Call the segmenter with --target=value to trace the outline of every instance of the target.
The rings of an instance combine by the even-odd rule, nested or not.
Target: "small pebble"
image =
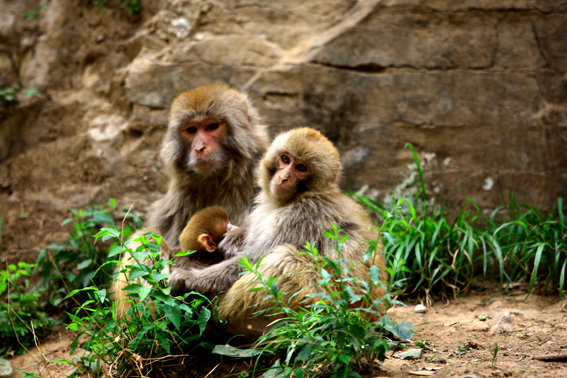
[[[414,310],[415,313],[425,313],[427,311],[426,307],[421,304],[420,304],[416,305],[416,306]]]

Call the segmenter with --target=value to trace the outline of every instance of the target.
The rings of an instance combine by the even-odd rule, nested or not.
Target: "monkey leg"
[[[258,311],[268,309],[273,306],[273,302],[265,300],[266,291],[251,292],[248,290],[259,286],[255,283],[258,279],[252,272],[245,272],[228,291],[219,297],[219,318],[226,320],[223,331],[230,335],[243,334],[255,339],[262,335],[268,327],[277,317],[264,314],[254,317],[254,313]],[[288,303],[289,307],[296,310],[308,303],[304,303],[306,295],[321,291],[316,284],[319,277],[313,269],[311,257],[304,255],[299,255],[300,250],[294,246],[285,244],[274,248],[262,261],[258,270],[264,278],[278,277],[276,281],[280,292],[285,293],[283,300]],[[302,291],[300,295],[292,296],[300,291]]]
[[[300,250],[292,245],[282,245],[274,248],[263,260],[258,270],[264,278],[278,277],[276,281],[279,291],[285,294],[283,298],[290,308],[296,311],[316,302],[316,297],[306,300],[308,295],[320,293],[324,290],[317,283],[320,277],[313,264],[313,260],[307,255],[300,255]],[[224,332],[231,335],[244,334],[251,338],[257,338],[263,334],[277,317],[264,313],[258,316],[253,315],[258,311],[268,309],[273,306],[273,302],[265,300],[266,292],[262,291],[249,292],[249,290],[258,286],[256,276],[250,272],[246,272],[227,292],[219,297],[219,318],[225,319]],[[360,262],[349,271],[349,276],[355,276],[364,281],[369,278],[369,265]],[[376,286],[371,291],[372,301],[381,298],[385,295],[385,290],[380,286]],[[381,280],[387,280],[387,274],[384,268],[384,260],[382,255],[375,263],[381,270]],[[349,306],[349,308],[357,308],[371,306],[362,300]],[[368,320],[375,321],[379,320],[380,316],[373,314],[368,314]],[[380,304],[379,312],[383,314],[385,309],[384,304]],[[350,282],[355,292],[357,291],[356,282]]]

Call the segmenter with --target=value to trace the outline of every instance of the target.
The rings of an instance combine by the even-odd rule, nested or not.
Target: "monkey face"
[[[297,193],[301,183],[307,180],[311,176],[312,172],[307,162],[303,159],[297,157],[290,153],[285,152],[277,155],[277,169],[271,181],[271,189],[272,193],[282,200],[286,200],[292,198]]]
[[[181,136],[185,145],[188,146],[188,154],[186,164],[192,170],[199,172],[214,171],[220,167],[224,159],[223,149],[221,145],[226,138],[227,132],[227,123],[223,120],[214,116],[207,116],[194,119],[182,125],[180,129]]]

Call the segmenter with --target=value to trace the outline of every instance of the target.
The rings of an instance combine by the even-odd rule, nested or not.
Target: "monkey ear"
[[[198,238],[199,243],[203,245],[207,251],[212,253],[216,250],[217,246],[212,236],[208,234],[201,234]]]

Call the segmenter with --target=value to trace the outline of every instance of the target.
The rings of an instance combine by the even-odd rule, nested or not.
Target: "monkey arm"
[[[237,252],[241,249],[243,244],[246,231],[246,227],[241,227],[227,232],[222,240],[219,245],[219,250],[226,260],[236,256]]]
[[[226,291],[239,279],[242,269],[237,262],[243,256],[239,253],[237,256],[200,270],[196,269],[187,269],[179,267],[174,267],[169,278],[169,282],[174,292],[188,292],[193,291],[198,292],[209,297],[213,297],[222,291]]]

